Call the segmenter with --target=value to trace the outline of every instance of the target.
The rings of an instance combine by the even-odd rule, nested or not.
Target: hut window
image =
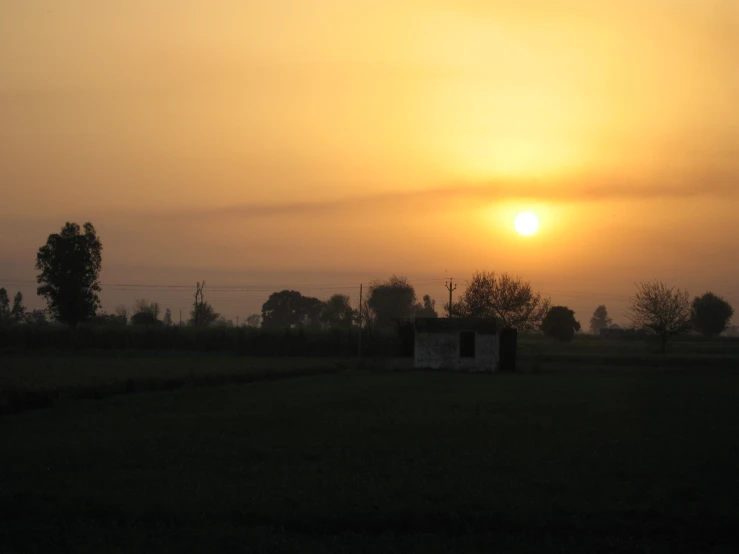
[[[460,334],[460,358],[475,358],[475,331],[462,331]]]

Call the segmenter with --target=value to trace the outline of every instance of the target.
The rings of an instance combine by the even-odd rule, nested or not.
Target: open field
[[[0,513],[1,552],[365,552],[369,550],[388,552],[735,552],[739,544],[734,528],[739,514],[739,441],[736,430],[739,413],[737,377],[730,369],[669,371],[482,375],[433,372],[382,372],[352,371],[280,380],[119,396],[101,400],[60,399],[53,408],[0,417]]]
[[[118,354],[88,352],[84,355],[54,354],[0,357],[0,414],[28,409],[48,407],[64,398],[100,398],[118,394],[174,389],[183,387],[241,383],[334,372],[348,367],[354,360],[341,359],[291,358],[250,358],[221,355],[207,355],[193,356],[165,354],[157,356],[150,353],[144,356],[134,352],[122,352]]]
[[[284,355],[279,357],[249,356],[227,351],[205,352],[193,351],[133,349],[111,350],[64,350],[45,348],[38,350],[9,351],[0,355],[0,414],[47,407],[64,398],[102,398],[114,395],[148,391],[171,390],[188,386],[231,384],[340,371],[359,366],[356,356],[333,357]],[[667,355],[655,353],[652,345],[643,341],[603,341],[583,336],[570,343],[562,344],[540,337],[525,337],[520,341],[517,371],[524,373],[561,373],[605,371],[701,371],[739,369],[739,341],[728,339],[711,341],[701,340],[674,340]],[[364,356],[361,366],[381,369],[406,370],[413,367],[413,358]]]

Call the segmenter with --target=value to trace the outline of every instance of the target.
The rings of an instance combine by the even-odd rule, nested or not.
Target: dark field
[[[739,546],[735,525],[739,517],[739,389],[734,369],[699,367],[556,372],[535,374],[483,375],[430,372],[375,372],[355,370],[278,380],[116,396],[98,401],[60,397],[51,408],[0,416],[0,552],[429,552],[735,552]],[[126,362],[142,368],[141,359]]]
[[[355,364],[355,360],[323,358],[252,358],[218,355],[202,355],[187,356],[182,354],[164,353],[156,355],[133,352],[103,353],[89,352],[84,354],[37,355],[0,357],[0,414],[24,411],[29,409],[46,408],[66,399],[93,398],[105,398],[113,395],[177,389],[188,386],[202,386],[224,384],[237,384],[263,380],[279,379],[296,376],[322,374],[339,371]]]

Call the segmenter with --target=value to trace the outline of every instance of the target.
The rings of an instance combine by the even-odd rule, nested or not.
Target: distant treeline
[[[343,329],[296,328],[272,329],[240,327],[132,326],[81,324],[74,327],[59,325],[18,325],[0,326],[0,348],[4,352],[44,350],[127,350],[213,352],[231,352],[238,355],[253,356],[350,357],[359,355],[359,328]],[[409,325],[400,325],[395,329],[379,330],[366,328],[362,330],[362,355],[369,357],[400,357],[413,355],[413,328]]]
[[[44,348],[221,350],[264,356],[341,356],[357,354],[360,332],[367,355],[412,355],[413,319],[439,317],[435,302],[428,293],[420,300],[408,278],[396,276],[371,282],[355,306],[347,295],[335,294],[325,301],[293,290],[275,291],[264,303],[260,314],[251,314],[243,322],[224,319],[205,298],[205,281],[196,283],[190,315],[184,327],[173,323],[171,309],[165,309],[161,320],[159,303],[140,298],[131,316],[123,305],[110,314],[101,310],[99,276],[102,265],[102,244],[91,222],[82,226],[68,222],[59,233],[50,235],[37,254],[37,294],[47,301],[47,310],[26,311],[20,291],[11,300],[7,290],[0,287],[0,346],[33,349]],[[590,332],[605,340],[641,340],[648,336],[659,337],[660,351],[666,353],[668,340],[693,332],[714,338],[727,331],[735,309],[722,297],[709,291],[691,300],[688,292],[659,281],[639,282],[629,304],[630,330],[614,325],[605,305],[597,306],[590,321]],[[551,299],[534,290],[529,282],[508,273],[477,271],[455,301],[451,294],[456,288],[451,279],[445,284],[451,295],[443,310],[448,318],[496,318],[503,328],[515,328],[521,333],[540,333],[559,342],[571,342],[582,329],[574,311],[566,306],[552,304]]]

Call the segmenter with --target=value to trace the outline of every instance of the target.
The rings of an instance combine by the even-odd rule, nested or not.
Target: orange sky
[[[598,303],[607,302],[618,317],[635,280],[660,278],[698,294],[710,289],[739,304],[739,110],[739,70],[739,4],[734,0],[627,0],[620,2],[526,0],[324,1],[174,0],[111,2],[36,0],[4,0],[0,8],[0,286],[32,294],[35,250],[67,220],[94,222],[104,243],[104,282],[172,285],[203,279],[215,285],[261,285],[252,291],[218,298],[216,307],[230,318],[257,310],[272,287],[287,286],[323,297],[333,292],[330,285],[348,286],[397,273],[418,281],[417,292],[444,299],[444,277],[468,278],[475,269],[518,272],[558,302],[575,308],[584,323]],[[102,295],[107,310],[142,295],[177,310],[186,306],[189,294],[156,289],[116,290],[109,286]],[[525,239],[514,234],[512,220],[520,210],[533,210],[541,219],[541,232]]]

